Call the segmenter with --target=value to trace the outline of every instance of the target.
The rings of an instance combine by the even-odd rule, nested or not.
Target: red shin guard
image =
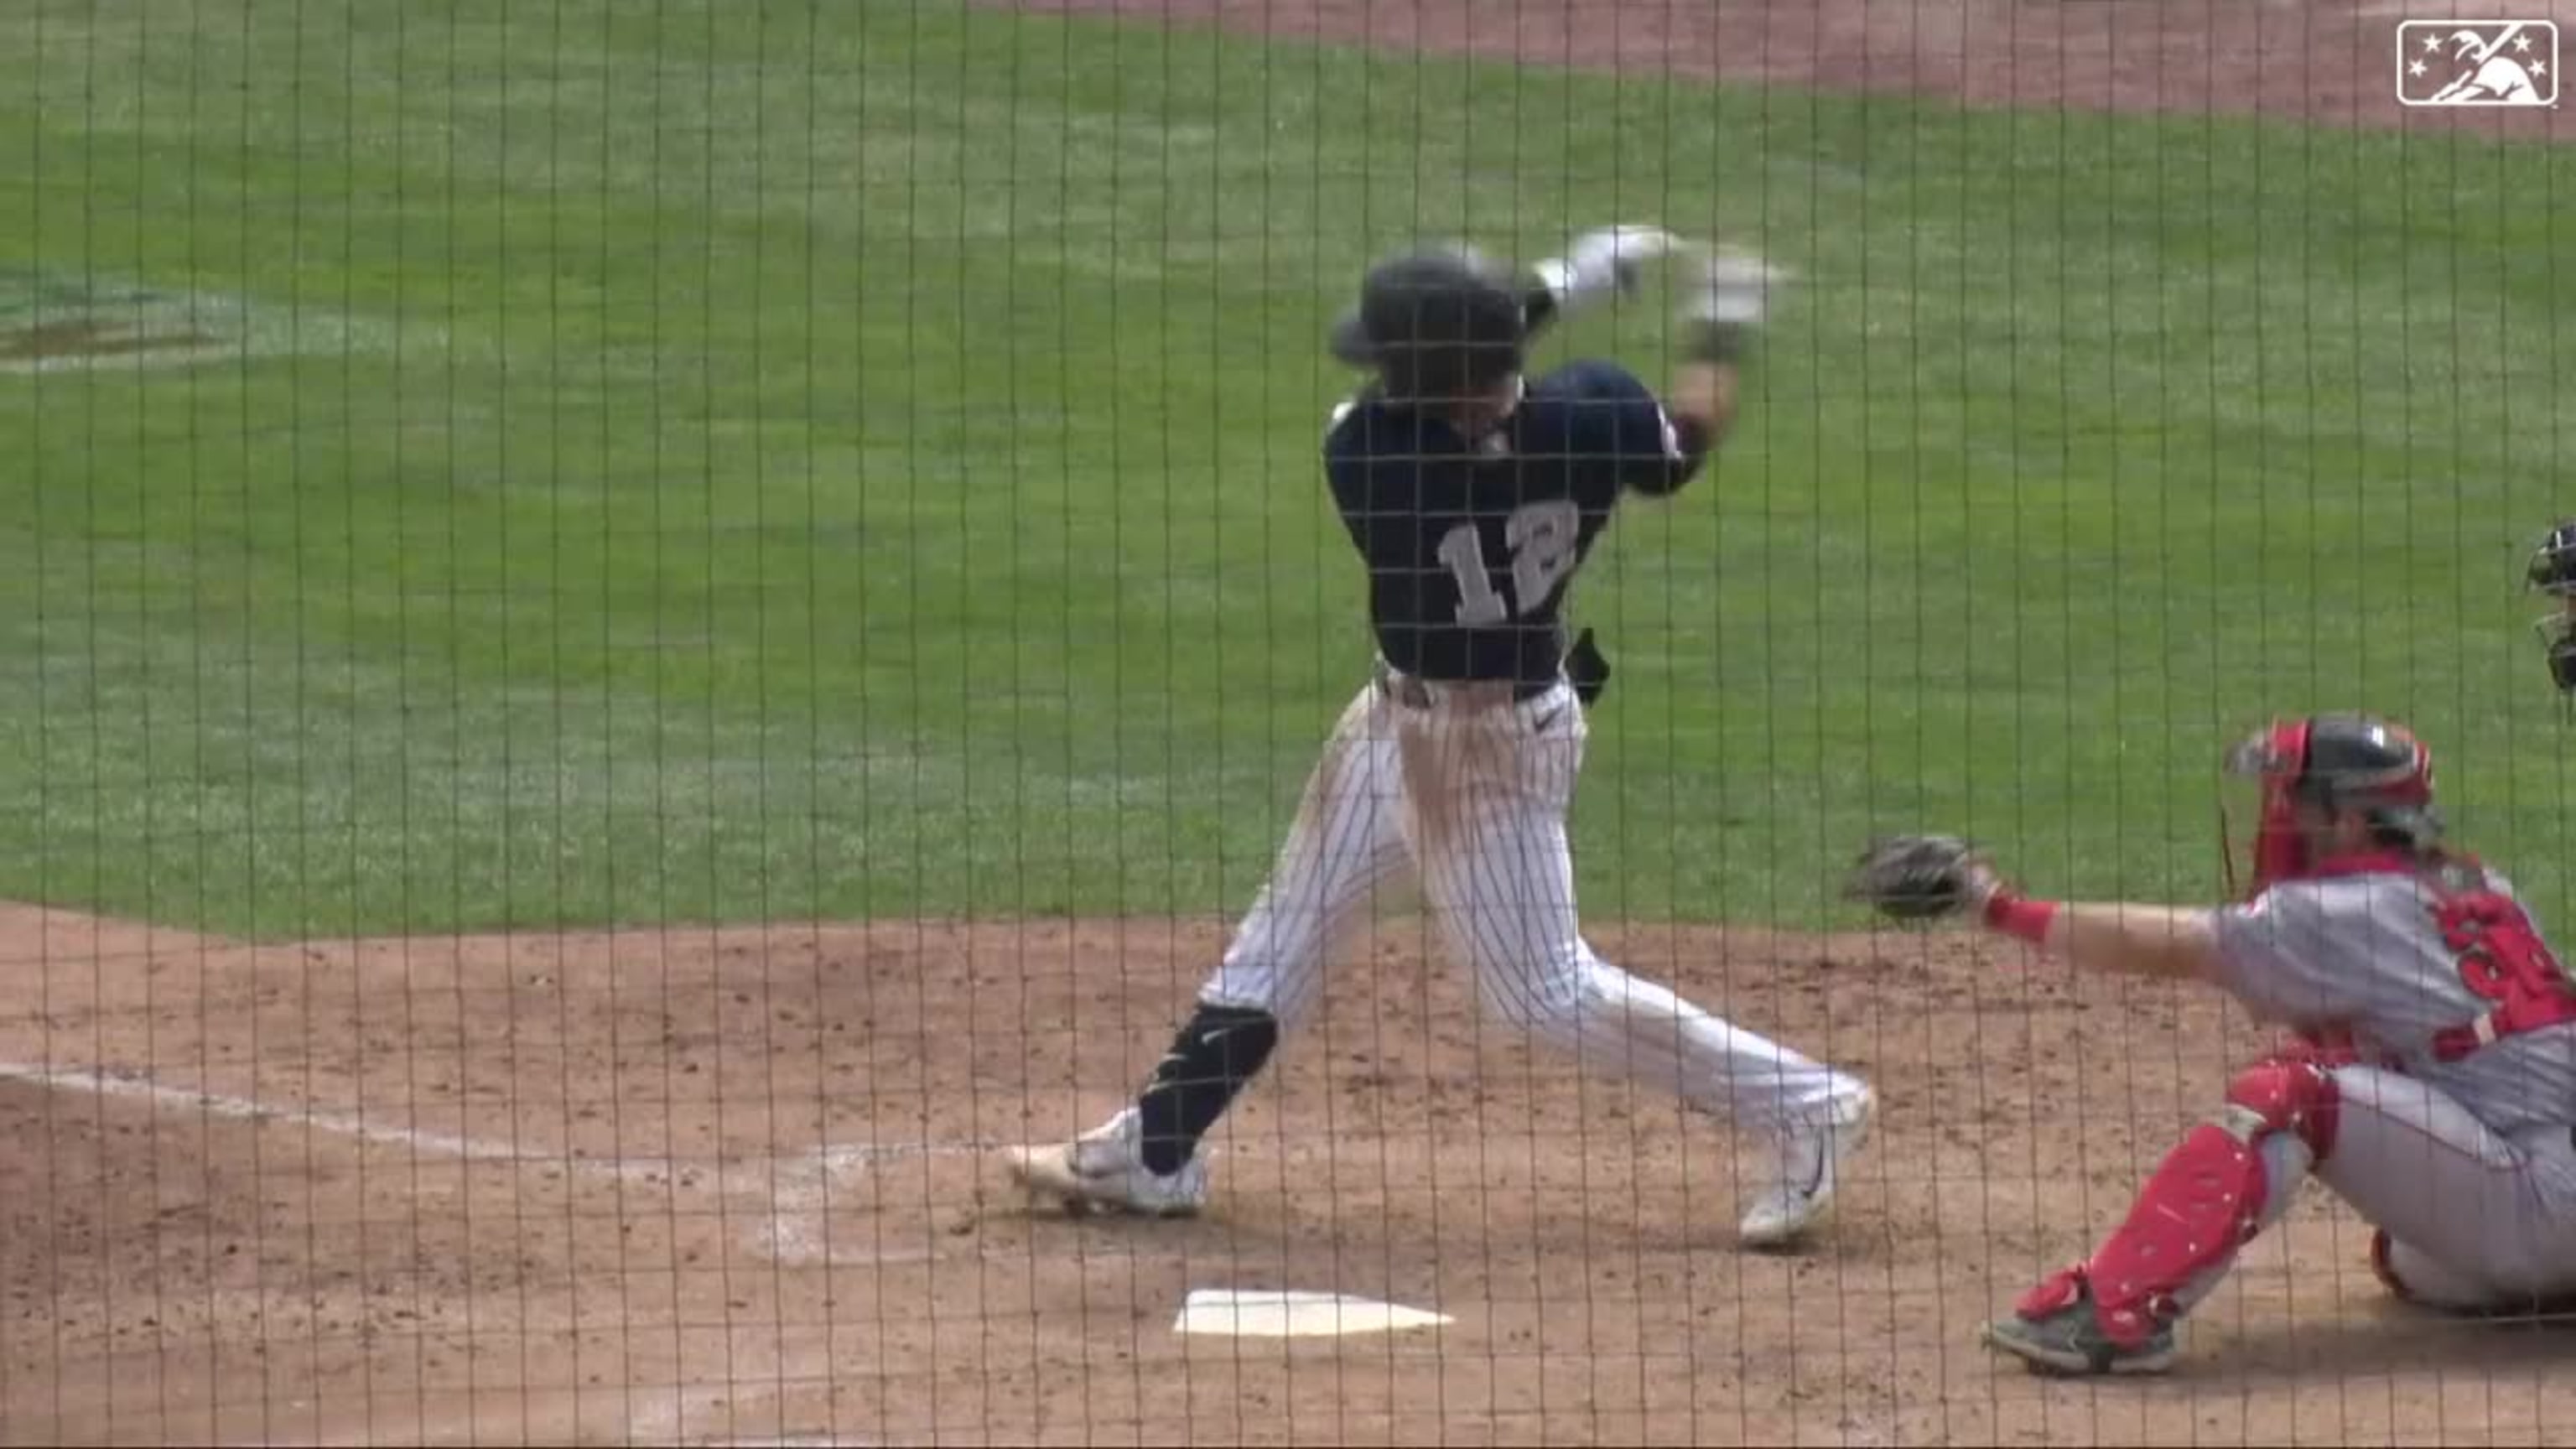
[[[2223,1268],[2262,1224],[2270,1190],[2260,1152],[2262,1141],[2281,1132],[2294,1133],[2320,1161],[2332,1147],[2337,1101],[2333,1078],[2314,1062],[2282,1059],[2256,1064],[2232,1081],[2221,1113],[2194,1129],[2149,1178],[2126,1220],[2084,1266],[2055,1274],[2025,1295],[2015,1308],[2023,1318],[2038,1319],[2073,1305],[2089,1284],[2099,1325],[2107,1338],[2121,1346],[2139,1346],[2179,1313],[2178,1294],[2203,1274]]]

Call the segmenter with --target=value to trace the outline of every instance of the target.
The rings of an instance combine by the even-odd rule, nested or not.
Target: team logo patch
[[[2558,102],[2560,54],[2557,25],[2551,20],[2441,20],[2401,21],[2396,34],[2397,95],[2401,104],[2412,107],[2554,107]]]
[[[380,351],[391,330],[321,306],[258,304],[236,294],[156,288],[116,278],[63,271],[0,268],[0,375],[87,370],[168,370],[295,354],[338,354]]]

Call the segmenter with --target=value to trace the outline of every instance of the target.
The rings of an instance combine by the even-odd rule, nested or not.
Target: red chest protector
[[[2396,851],[2327,862],[2312,873],[2318,876],[2402,874],[2415,878],[2430,897],[2428,908],[2466,988],[2493,1005],[2472,1020],[2433,1032],[2430,1045],[2437,1061],[2455,1062],[2507,1036],[2576,1022],[2576,980],[2552,952],[2520,905],[2494,886],[2475,858],[2454,855],[2426,865]]]
[[[2524,911],[2501,893],[2482,887],[2467,893],[2437,896],[2434,915],[2468,989],[2495,1004],[2470,1022],[2435,1032],[2432,1043],[2437,1060],[2457,1061],[2498,1040],[2521,1033],[2576,1022],[2576,982],[2544,942]]]

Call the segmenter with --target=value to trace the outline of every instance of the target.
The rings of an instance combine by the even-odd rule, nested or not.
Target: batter
[[[1208,1193],[1199,1144],[1292,1028],[1316,1009],[1329,957],[1381,887],[1411,869],[1446,945],[1469,966],[1493,1015],[1602,1070],[1626,1075],[1769,1135],[1779,1174],[1751,1195],[1738,1234],[1756,1247],[1792,1242],[1828,1212],[1840,1166],[1867,1134],[1876,1103],[1865,1084],[1729,1023],[1597,957],[1579,930],[1566,817],[1583,757],[1587,707],[1608,670],[1586,636],[1569,646],[1560,607],[1623,494],[1669,496],[1692,479],[1732,421],[1738,380],[1778,275],[1752,256],[1699,253],[1653,227],[1610,227],[1590,233],[1522,282],[1465,248],[1416,251],[1371,269],[1358,308],[1334,329],[1333,351],[1375,375],[1334,413],[1322,449],[1331,495],[1368,572],[1368,607],[1379,654],[1373,677],[1344,710],[1309,781],[1275,869],[1166,1054],[1131,1106],[1075,1142],[1009,1149],[1007,1166],[1037,1196],[1158,1215],[1195,1212]],[[1618,365],[1588,360],[1524,382],[1526,344],[1546,322],[1631,288],[1640,261],[1692,256],[1700,269],[1681,319],[1686,356],[1665,402]]]

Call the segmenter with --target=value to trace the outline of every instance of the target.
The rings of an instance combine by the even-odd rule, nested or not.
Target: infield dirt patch
[[[2396,101],[2395,31],[2401,20],[2508,18],[2576,22],[2574,0],[1835,0],[1191,0],[1000,0],[999,7],[1037,12],[1108,12],[1278,36],[1366,43],[1393,50],[1457,53],[1553,65],[1771,84],[1803,91],[1899,92],[1962,99],[1972,105],[2263,116],[2345,126],[2392,127],[2527,139],[2564,138],[2563,109],[2407,108]]]
[[[1330,1007],[1218,1139],[1214,1212],[1198,1222],[1069,1221],[1020,1203],[977,1149],[1092,1123],[1146,1070],[1223,934],[1213,923],[904,924],[245,946],[13,907],[0,920],[13,997],[0,1026],[0,1442],[279,1442],[1728,1442],[2545,1441],[2576,1423],[2576,1340],[2559,1331],[2426,1319],[2384,1301],[2365,1269],[2360,1225],[2318,1192],[2208,1308],[2171,1383],[2055,1386],[1989,1364],[1970,1332],[2042,1268],[2073,1255],[2259,1038],[2204,1001],[2089,984],[1951,939],[1608,928],[1604,950],[1737,1018],[1869,1073],[1888,1108],[1836,1225],[1803,1257],[1746,1256],[1730,1245],[1738,1181],[1724,1126],[1573,1073],[1485,1023],[1455,969],[1423,955],[1418,921],[1390,919],[1337,975]],[[1172,1320],[1192,1288],[1331,1290],[1439,1310],[1448,1327],[1333,1341],[1180,1338]]]

